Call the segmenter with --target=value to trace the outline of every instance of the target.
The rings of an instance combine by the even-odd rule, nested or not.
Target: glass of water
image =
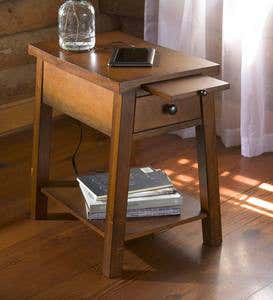
[[[83,51],[92,50],[95,46],[95,11],[93,5],[89,1],[85,0],[68,0],[59,8],[58,21],[59,39],[59,43],[60,47],[66,50],[75,51]]]

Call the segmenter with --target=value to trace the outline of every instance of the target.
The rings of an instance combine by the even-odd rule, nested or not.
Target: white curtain
[[[222,78],[231,83],[232,88],[217,100],[217,130],[225,146],[233,146],[241,144],[242,154],[247,157],[260,155],[265,152],[273,151],[273,0],[146,0],[146,12],[145,37],[149,40],[189,54],[204,57],[222,64]],[[183,137],[192,135],[192,131],[182,131]]]

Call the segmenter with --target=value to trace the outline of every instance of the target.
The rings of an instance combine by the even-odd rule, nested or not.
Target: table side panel
[[[86,80],[69,73],[49,63],[45,62],[44,65],[44,73],[43,94],[44,102],[55,109],[72,117],[110,136],[111,134],[112,125],[113,103],[114,93],[111,91]]]

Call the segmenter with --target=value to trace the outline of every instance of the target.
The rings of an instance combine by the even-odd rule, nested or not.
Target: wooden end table
[[[155,233],[183,224],[202,219],[203,237],[204,244],[211,246],[220,246],[222,241],[216,144],[214,94],[229,87],[227,83],[208,76],[219,74],[219,65],[200,58],[186,56],[181,53],[162,47],[157,47],[156,65],[152,68],[108,68],[107,63],[116,42],[141,47],[154,46],[142,40],[117,31],[98,35],[95,52],[72,53],[60,49],[57,42],[44,42],[34,45],[29,45],[29,53],[37,58],[36,91],[32,172],[31,216],[35,219],[47,219],[47,199],[57,200],[68,207],[73,214],[104,238],[103,274],[109,277],[121,276],[125,241]],[[198,145],[198,159],[200,186],[200,202],[185,194],[181,216],[154,218],[126,219],[127,200],[132,140],[192,126],[196,126]],[[104,133],[111,137],[109,176],[109,188],[106,220],[94,221],[87,221],[81,193],[78,186],[57,185],[49,179],[49,170],[52,112],[53,108],[78,120]]]

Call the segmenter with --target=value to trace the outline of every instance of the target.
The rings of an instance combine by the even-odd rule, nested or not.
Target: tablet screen
[[[152,66],[154,61],[155,52],[155,48],[136,48],[130,47],[132,48],[116,48],[114,51],[109,63],[110,66]]]
[[[149,53],[148,49],[142,48],[122,48],[121,50],[120,48],[116,57],[116,61],[119,62],[125,63],[128,62],[147,62],[149,57]]]

